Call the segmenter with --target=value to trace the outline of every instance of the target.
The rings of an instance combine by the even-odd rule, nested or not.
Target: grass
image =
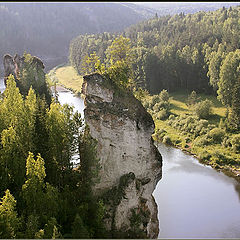
[[[57,83],[62,85],[67,88],[72,90],[75,92],[81,92],[82,82],[83,84],[83,77],[79,75],[75,69],[71,66],[66,64],[67,65],[61,65],[56,67],[49,72],[49,74],[48,74],[52,81],[57,82]]]
[[[234,152],[230,147],[224,147],[220,144],[213,144],[205,146],[193,146],[194,136],[193,134],[180,131],[180,130],[173,127],[168,124],[167,120],[161,120],[155,119],[153,113],[153,117],[155,124],[155,133],[157,133],[153,135],[154,140],[162,141],[164,135],[169,137],[173,145],[183,150],[195,155],[200,161],[213,167],[220,169],[225,170],[229,172],[235,176],[240,173],[240,169],[239,164],[240,158],[239,154]],[[186,103],[189,94],[182,92],[178,92],[170,94],[170,99],[171,113],[178,115],[188,114],[189,115],[193,115],[193,109],[189,108]],[[219,125],[220,119],[225,119],[227,109],[221,104],[215,96],[211,96],[203,94],[198,94],[199,100],[203,100],[208,99],[213,102],[212,114],[208,120],[209,124],[214,124],[217,128]],[[209,155],[211,159],[207,160],[201,159],[205,154]],[[166,132],[159,139],[158,132],[164,131]],[[145,101],[150,101],[153,96],[146,96]],[[232,137],[234,134],[228,133],[224,136]],[[223,155],[223,160],[218,156]]]

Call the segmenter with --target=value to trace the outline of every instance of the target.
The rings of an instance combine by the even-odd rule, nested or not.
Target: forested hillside
[[[156,17],[125,29],[122,35],[131,39],[132,47],[131,51],[135,56],[136,61],[134,65],[135,73],[135,80],[141,82],[141,86],[145,85],[150,92],[156,93],[163,89],[171,91],[178,89],[196,90],[202,92],[212,92],[212,88],[216,88],[216,75],[219,71],[221,61],[229,52],[234,51],[239,48],[239,25],[240,7],[231,7],[228,9],[224,8],[211,12],[200,12],[193,14],[184,15],[183,13],[172,16]],[[70,47],[70,60],[72,64],[81,73],[84,56],[94,52],[103,60],[106,56],[105,51],[111,44],[116,35],[108,33],[94,35],[81,35],[72,40]],[[220,55],[224,52],[225,55],[219,60]]]
[[[235,6],[240,4],[239,2],[216,2],[218,1],[212,2],[179,2],[175,1],[173,2],[143,2],[135,3],[140,6],[144,6],[146,7],[153,8],[158,12],[159,16],[168,15],[178,14],[182,12],[186,14],[191,13],[195,13],[199,11],[213,11],[223,7],[223,6],[226,7]]]
[[[138,6],[126,5],[119,3],[75,2],[76,3],[66,2],[52,3],[42,2],[27,2],[23,3],[13,2],[1,2],[0,5],[0,55],[2,56],[6,53],[13,54],[17,53],[21,55],[26,51],[38,56],[44,60],[48,58],[60,57],[68,55],[68,49],[70,40],[79,34],[92,33],[98,33],[106,31],[115,32],[122,30],[129,25],[134,24],[152,15],[152,12],[146,8]]]

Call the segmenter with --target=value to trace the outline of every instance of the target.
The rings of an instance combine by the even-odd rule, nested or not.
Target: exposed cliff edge
[[[13,57],[7,53],[3,58],[4,68],[4,80],[5,86],[10,73],[15,77],[16,84],[19,89],[21,94],[26,96],[31,86],[35,90],[36,94],[41,96],[45,98],[49,106],[51,102],[51,93],[46,80],[44,69],[45,67],[43,63],[39,58],[35,56],[31,56],[30,54],[24,54],[22,57],[17,54]]]
[[[157,238],[159,230],[159,225],[157,217],[157,206],[152,194],[158,181],[162,178],[162,159],[160,154],[154,144],[151,136],[154,131],[154,123],[152,118],[139,101],[129,92],[121,90],[112,82],[99,74],[95,73],[84,77],[82,92],[85,97],[85,111],[84,109],[85,122],[89,125],[91,136],[98,141],[98,148],[97,150],[100,161],[101,168],[99,172],[100,182],[94,186],[94,192],[98,195],[103,197],[106,207],[105,224],[108,230],[112,231],[113,237],[124,238],[132,237],[137,238],[149,237],[147,238]]]
[[[24,56],[22,57],[17,54],[13,57],[11,55],[7,54],[3,56],[4,72],[4,81],[6,86],[6,81],[7,77],[11,74],[16,78],[18,76],[19,72],[23,67],[25,65],[24,60]],[[35,64],[37,67],[38,68],[44,69],[45,67],[42,61],[38,58],[34,56],[33,59],[32,64]],[[37,76],[34,77],[37,78]]]

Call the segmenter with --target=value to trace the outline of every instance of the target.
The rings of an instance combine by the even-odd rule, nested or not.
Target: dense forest
[[[238,21],[240,12],[238,7],[233,8],[231,6],[229,9],[223,8],[213,12],[199,12],[195,14],[177,14],[173,16],[156,17],[128,28],[122,33],[124,37],[130,38],[132,43],[132,52],[135,56],[135,79],[145,83],[144,84],[151,93],[158,92],[162,89],[166,89],[170,91],[177,89],[183,89],[212,92],[212,85],[215,89],[216,68],[220,70],[217,65],[216,60],[223,51],[226,54],[239,48],[239,26]],[[106,59],[105,52],[117,35],[109,33],[102,34],[88,35],[81,35],[72,40],[70,47],[70,60],[73,66],[81,73],[84,56],[94,52],[102,59]]]
[[[8,76],[6,90],[1,94],[0,103],[0,194],[0,238],[4,239],[15,238],[93,238],[106,237],[102,221],[104,206],[101,200],[94,197],[91,189],[97,176],[98,162],[95,149],[96,143],[89,134],[88,128],[83,126],[80,114],[68,105],[60,105],[57,97],[51,97],[51,92],[47,83],[47,75],[33,64],[33,57],[29,54],[24,54],[24,64],[15,80],[13,75]],[[73,163],[73,157],[78,163],[81,158],[81,165]]]

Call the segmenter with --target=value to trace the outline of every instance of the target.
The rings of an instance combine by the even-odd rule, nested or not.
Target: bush
[[[160,102],[160,99],[158,95],[154,95],[151,100],[151,103],[154,105],[159,102]]]
[[[164,136],[163,139],[163,143],[168,145],[172,145],[172,142],[169,136]]]
[[[209,161],[211,157],[211,154],[206,151],[202,151],[204,152],[200,152],[198,156],[200,160],[200,162]]]
[[[159,96],[160,100],[164,102],[168,102],[169,100],[169,95],[167,90],[163,89],[160,93]]]
[[[197,96],[197,95],[195,91],[191,91],[193,92],[188,96],[187,102],[187,106],[191,106],[196,104],[199,99]]]
[[[200,136],[196,138],[193,142],[193,145],[196,146],[205,146],[209,144],[210,142],[206,135],[202,136]]]
[[[142,104],[143,104],[144,108],[147,108],[145,109],[149,108],[150,105],[148,101],[144,100]]]
[[[199,117],[197,118],[204,119],[208,119],[212,113],[212,107],[213,105],[211,101],[207,99],[205,100],[200,102],[196,104],[195,103],[194,110],[195,114]]]
[[[225,147],[232,147],[231,141],[227,136],[223,138],[222,142],[222,146]]]
[[[225,134],[225,131],[219,128],[213,128],[208,134],[209,137],[212,138],[213,142],[217,143],[221,143],[223,138]]]
[[[164,109],[160,111],[155,115],[156,118],[160,120],[164,120],[167,119],[169,114],[167,110],[165,109]]]
[[[240,151],[240,134],[236,134],[238,135],[233,136],[231,140],[232,148],[234,151],[234,152],[239,153]]]

